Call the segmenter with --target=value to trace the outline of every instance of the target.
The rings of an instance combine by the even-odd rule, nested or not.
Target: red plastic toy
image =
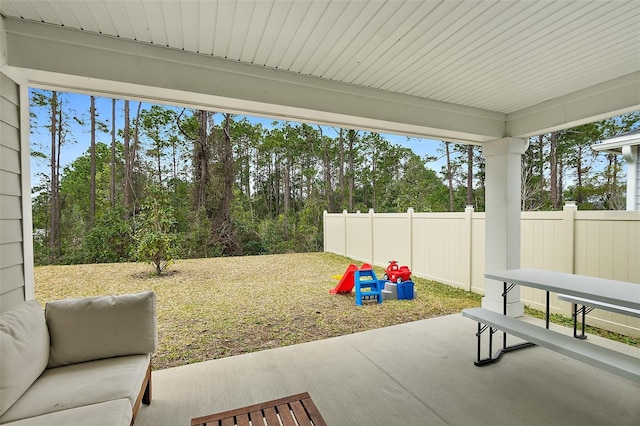
[[[389,261],[389,265],[386,269],[383,278],[386,280],[394,282],[399,283],[410,280],[411,276],[411,272],[408,266],[399,266],[396,260]]]
[[[347,268],[336,287],[330,290],[330,294],[338,294],[349,293],[352,291],[355,284],[354,277],[354,272],[359,269],[355,264],[350,264]],[[372,270],[372,266],[364,262],[359,270]]]

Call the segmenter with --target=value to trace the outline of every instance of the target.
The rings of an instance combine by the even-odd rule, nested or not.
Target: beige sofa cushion
[[[153,353],[157,346],[156,311],[156,296],[153,291],[133,294],[53,301],[46,304],[45,313],[51,341],[49,368],[112,357],[139,354]]]
[[[119,399],[117,400],[70,409],[16,421],[7,424],[7,426],[50,426],[54,425],[75,426],[129,426],[132,418],[132,409],[128,399]]]
[[[42,307],[35,301],[30,301],[19,305],[0,315],[0,416],[4,414],[23,394],[41,374],[46,367],[49,357],[49,336]]]
[[[23,395],[0,419],[0,424],[8,422],[70,409],[124,398],[133,407],[141,390],[150,360],[150,355],[132,355],[70,365],[46,370]]]

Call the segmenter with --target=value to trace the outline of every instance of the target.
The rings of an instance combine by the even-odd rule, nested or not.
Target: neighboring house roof
[[[622,154],[623,148],[625,146],[633,146],[640,145],[640,128],[638,128],[628,132],[609,139],[607,139],[600,143],[592,145],[591,148],[597,151],[618,154]]]

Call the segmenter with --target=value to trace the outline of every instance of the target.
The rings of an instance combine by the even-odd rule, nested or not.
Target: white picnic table
[[[537,269],[512,269],[503,271],[489,272],[485,273],[485,277],[499,281],[540,289],[547,291],[570,295],[582,298],[630,308],[640,311],[640,284],[579,275],[545,270]]]
[[[486,278],[503,282],[503,315],[483,308],[474,308],[463,310],[462,315],[478,322],[477,342],[477,360],[474,365],[481,366],[496,362],[505,353],[528,347],[532,344],[540,345],[640,383],[640,360],[636,357],[585,342],[549,329],[549,293],[553,292],[567,295],[607,307],[620,307],[619,312],[624,313],[630,310],[634,312],[640,310],[640,284],[605,279],[537,269],[512,269],[485,273]],[[520,285],[544,290],[547,294],[546,329],[507,316],[507,294],[516,285]],[[492,352],[492,334],[498,330],[503,330],[503,339],[502,346],[497,353]],[[481,359],[481,335],[489,329],[489,354],[487,358]],[[511,346],[507,345],[507,332],[529,342]],[[574,336],[576,335],[574,321]]]

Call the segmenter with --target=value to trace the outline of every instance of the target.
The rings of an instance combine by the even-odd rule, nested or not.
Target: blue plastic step
[[[354,273],[354,285],[356,292],[356,299],[355,301],[356,305],[361,306],[363,300],[371,300],[375,298],[378,303],[382,303],[382,293],[383,281],[378,280],[373,270],[356,270]],[[370,278],[368,279],[362,279],[364,278]]]

